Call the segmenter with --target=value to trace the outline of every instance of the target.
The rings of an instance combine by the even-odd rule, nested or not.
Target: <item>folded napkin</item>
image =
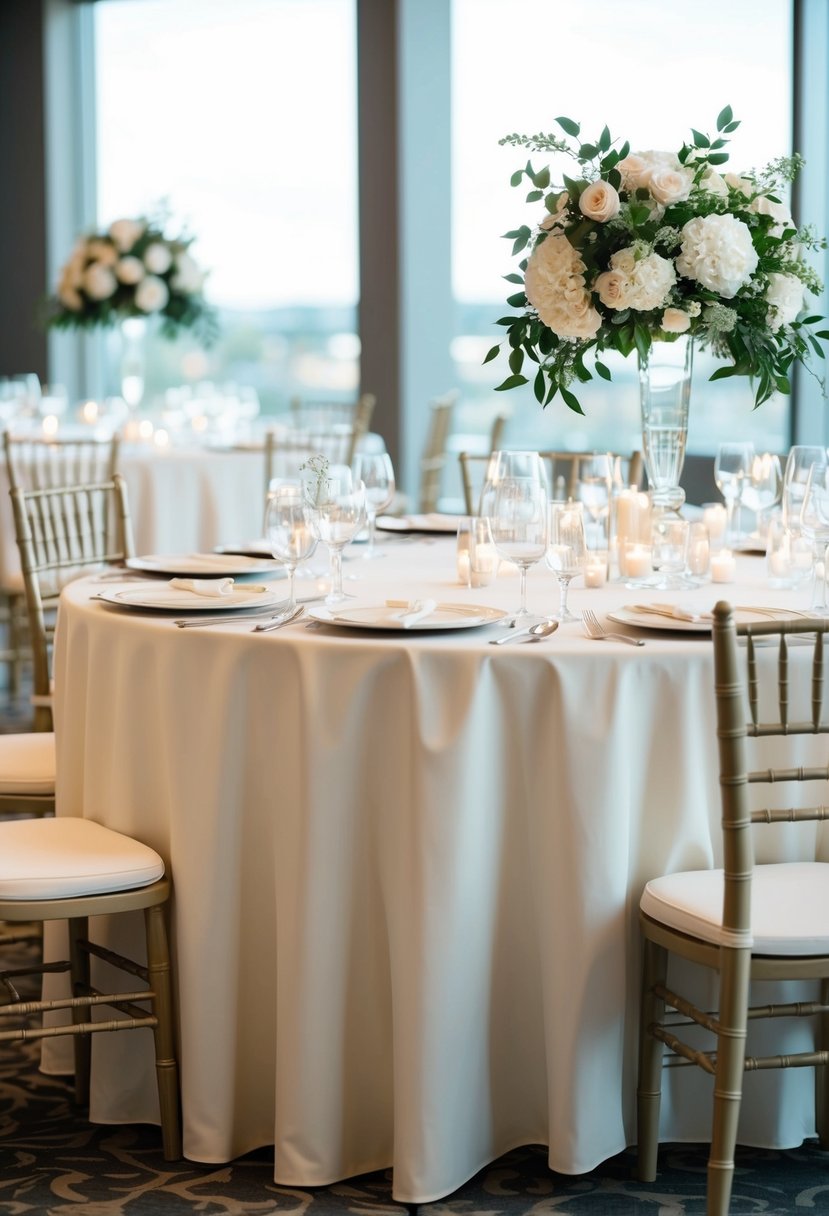
[[[437,609],[437,602],[431,599],[417,600],[402,606],[404,610],[393,615],[391,619],[400,623],[406,629],[431,615]],[[398,602],[388,602],[388,606],[398,606]]]
[[[169,585],[173,589],[191,592],[201,596],[214,597],[230,596],[234,588],[234,581],[232,577],[214,578],[179,578],[171,579]]]
[[[699,611],[686,606],[658,602],[654,603],[632,605],[632,610],[637,612],[654,614],[684,621],[694,622],[711,621],[713,617],[710,611]]]

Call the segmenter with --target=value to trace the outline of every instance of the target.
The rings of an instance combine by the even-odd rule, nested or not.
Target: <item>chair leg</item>
[[[149,982],[155,994],[154,1007],[157,1023],[153,1031],[155,1044],[156,1069],[164,1156],[166,1160],[179,1160],[182,1154],[179,1086],[174,1029],[170,958],[164,905],[156,905],[145,909],[145,920]]]
[[[650,1183],[656,1179],[660,1117],[662,1066],[664,1044],[649,1032],[649,1026],[661,1022],[664,1015],[664,1002],[654,994],[654,986],[665,983],[667,971],[667,950],[646,938],[644,944],[643,979],[640,1020],[639,1075],[637,1092],[638,1144],[638,1158],[637,1171],[639,1180]]]
[[[734,1154],[742,1093],[751,953],[749,949],[723,949],[720,984],[719,1032],[717,1038],[717,1056],[714,1089],[713,1126],[708,1169],[707,1216],[728,1216],[734,1169]]]
[[[815,1067],[815,1090],[816,1124],[820,1147],[825,1150],[829,1148],[829,1064]],[[829,1050],[829,1014],[823,1014],[818,1017],[817,1042],[819,1050]],[[823,980],[821,986],[821,1002],[825,1005],[829,1004],[829,980]]]
[[[88,931],[88,923],[86,918],[75,918],[68,921],[70,964],[73,997],[88,995],[90,983],[90,964],[89,957],[85,950],[81,949],[79,943],[87,938]],[[73,1035],[73,1043],[75,1067],[75,1098],[79,1105],[87,1106],[89,1102],[91,1051],[91,1036],[87,1033]],[[78,1025],[91,1018],[91,1007],[75,1006],[72,1010],[72,1022]]]

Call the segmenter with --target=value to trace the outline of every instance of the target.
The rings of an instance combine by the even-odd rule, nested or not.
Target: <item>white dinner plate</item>
[[[407,632],[471,628],[494,623],[503,619],[508,615],[506,611],[485,606],[448,603],[441,603],[426,617],[406,628],[399,619],[402,609],[385,605],[373,605],[346,607],[335,611],[323,608],[309,610],[307,615],[316,621],[340,627]]]
[[[706,634],[712,632],[712,620],[687,620],[651,612],[638,611],[631,605],[607,613],[608,619],[623,625],[668,632],[690,632]],[[778,621],[800,619],[806,614],[799,611],[782,608],[756,608],[742,607],[734,610],[735,620],[739,623],[750,623],[765,619]]]
[[[177,589],[156,581],[138,582],[120,590],[106,588],[98,592],[95,597],[118,607],[162,610],[182,612],[207,611],[222,612],[275,606],[284,600],[284,588],[261,590],[255,590],[252,586],[243,584],[233,587],[228,594],[212,596],[201,595],[194,592]]]
[[[261,555],[228,555],[221,553],[194,553],[190,554],[170,554],[148,555],[127,559],[126,564],[129,569],[144,573],[164,575],[171,577],[236,577],[259,574],[284,574],[283,568],[267,552]]]
[[[394,516],[382,515],[377,517],[376,526],[379,531],[406,533],[416,532],[430,534],[456,534],[458,529],[461,516],[437,513],[406,515],[398,517]]]

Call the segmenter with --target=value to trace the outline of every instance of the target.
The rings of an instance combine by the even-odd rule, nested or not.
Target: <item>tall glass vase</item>
[[[639,356],[639,373],[643,444],[643,452],[654,508],[677,511],[685,501],[685,494],[679,485],[685,457],[693,357],[693,337],[683,333],[672,340],[654,342],[646,357]]]
[[[120,363],[120,386],[121,396],[131,410],[136,411],[140,406],[144,396],[145,380],[145,354],[146,320],[140,317],[126,317],[120,323],[121,346]]]

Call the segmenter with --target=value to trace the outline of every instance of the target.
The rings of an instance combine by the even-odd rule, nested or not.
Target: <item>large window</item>
[[[743,123],[732,139],[730,168],[759,166],[791,150],[792,0],[697,0],[694,5],[654,4],[652,0],[594,0],[589,5],[537,0],[453,0],[453,281],[458,323],[452,351],[465,409],[463,424],[473,431],[496,412],[510,411],[509,444],[580,449],[605,446],[622,450],[639,445],[638,396],[635,359],[613,361],[613,384],[596,381],[579,393],[587,418],[578,418],[557,398],[543,414],[528,387],[501,394],[492,390],[507,373],[504,359],[482,367],[483,355],[502,335],[492,322],[509,311],[504,299],[513,289],[501,277],[516,268],[502,233],[537,220],[537,205],[525,204],[526,187],[511,189],[508,179],[526,160],[515,148],[499,147],[498,139],[507,133],[549,131],[560,114],[578,119],[584,131],[599,133],[606,122],[614,136],[631,140],[633,148],[677,149],[691,127],[712,130],[718,111],[728,103]],[[697,359],[688,450],[711,453],[721,439],[750,435],[761,449],[782,450],[788,446],[788,402],[779,397],[753,413],[751,387],[740,379],[707,384],[714,363],[704,356]]]
[[[360,347],[356,332],[358,288],[355,0],[102,0],[95,7],[98,218],[102,223],[167,207],[176,225],[186,224],[197,239],[192,252],[210,272],[206,294],[221,312],[222,337],[214,349],[204,353],[190,341],[148,344],[147,397],[166,387],[200,380],[235,381],[256,387],[265,411],[283,410],[294,393],[315,399],[349,397],[357,391]]]

